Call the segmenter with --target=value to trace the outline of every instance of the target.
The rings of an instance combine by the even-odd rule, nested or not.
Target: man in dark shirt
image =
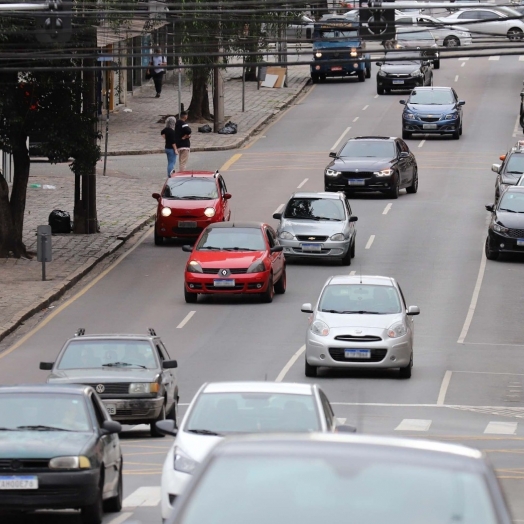
[[[176,141],[176,132],[175,128],[177,123],[175,117],[168,117],[166,120],[166,126],[161,132],[161,136],[165,137],[165,150],[167,157],[167,177],[169,178],[172,172],[175,168],[178,152]]]
[[[179,157],[179,170],[184,172],[190,155],[190,143],[191,129],[187,123],[188,113],[184,111],[181,111],[179,120],[177,120],[175,127],[175,132],[176,144]]]

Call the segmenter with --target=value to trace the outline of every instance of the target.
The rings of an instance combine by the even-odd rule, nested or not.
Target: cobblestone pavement
[[[41,264],[34,259],[0,259],[0,340],[10,333],[27,318],[46,307],[81,278],[100,260],[117,249],[155,214],[155,204],[149,195],[160,189],[164,177],[165,155],[151,157],[151,167],[144,167],[144,157],[137,157],[132,166],[125,172],[114,169],[116,160],[109,160],[107,176],[97,176],[97,209],[101,232],[93,235],[53,235],[53,261],[47,265],[47,281],[41,281]],[[308,81],[307,68],[296,67],[289,70],[288,88],[276,89],[261,88],[258,92],[254,82],[246,83],[245,113],[241,111],[242,83],[237,69],[226,73],[225,92],[225,115],[240,126],[238,135],[201,134],[193,130],[192,151],[212,151],[237,148],[276,113],[294,100]],[[120,111],[110,115],[109,152],[119,155],[164,152],[160,131],[165,126],[158,122],[162,116],[175,113],[178,102],[177,92],[171,79],[164,88],[160,99],[154,98],[153,86],[147,86],[133,96],[129,95],[127,105],[133,112]],[[74,194],[74,179],[66,164],[55,165],[32,163],[30,184],[51,185],[56,189],[28,188],[28,192],[24,229],[24,240],[29,250],[36,251],[36,226],[47,223],[49,212],[54,209],[68,210],[72,217]],[[196,160],[201,153],[192,157],[191,164],[196,168],[209,168],[208,164],[217,164],[211,159]],[[190,85],[184,85],[182,100],[187,108],[190,100]],[[102,161],[96,171],[101,173]],[[130,166],[129,162],[117,162]],[[200,167],[201,162],[208,167]]]

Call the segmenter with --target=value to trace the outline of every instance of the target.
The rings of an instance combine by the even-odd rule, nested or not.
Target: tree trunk
[[[203,120],[212,120],[213,118],[210,112],[209,105],[208,83],[209,75],[209,70],[206,68],[195,68],[192,73],[192,98],[188,110],[188,120],[191,122],[200,122]]]

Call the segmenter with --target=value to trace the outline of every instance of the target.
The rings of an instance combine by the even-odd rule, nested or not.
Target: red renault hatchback
[[[229,200],[231,196],[228,192],[224,181],[219,172],[201,171],[187,171],[174,173],[165,183],[161,194],[153,192],[152,197],[158,201],[157,216],[156,214],[154,237],[155,245],[162,245],[165,238],[196,238],[209,224],[230,220],[230,213]]]
[[[286,271],[285,260],[282,252],[283,248],[279,243],[275,231],[268,224],[249,222],[224,222],[213,224],[207,227],[200,236],[194,246],[183,246],[183,250],[191,253],[186,267],[184,291],[186,303],[196,303],[199,294],[259,294],[263,302],[272,302],[274,294],[284,294],[286,289]]]

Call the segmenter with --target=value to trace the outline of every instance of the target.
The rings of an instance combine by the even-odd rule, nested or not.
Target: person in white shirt
[[[156,91],[156,98],[159,98],[162,90],[162,86],[163,76],[165,74],[165,70],[163,66],[167,65],[166,57],[161,54],[161,50],[158,46],[155,50],[151,60],[152,70],[151,72],[155,87]]]

